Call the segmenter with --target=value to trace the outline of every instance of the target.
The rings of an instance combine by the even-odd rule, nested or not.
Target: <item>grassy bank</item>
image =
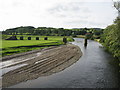
[[[76,39],[77,38],[85,38],[87,36],[83,35],[77,35]],[[97,36],[94,36],[94,39],[90,39],[98,42],[100,42],[100,39],[96,39]]]
[[[10,35],[4,36],[3,34],[3,37],[4,39],[0,41],[2,41],[2,46],[0,48],[1,48],[0,53],[2,53],[2,56],[11,55],[17,53],[25,52],[33,50],[46,48],[52,46],[58,46],[63,44],[62,39],[64,38],[60,36],[47,36],[48,37],[48,40],[44,40],[44,37],[47,37],[45,36],[41,36],[27,35],[23,35],[24,39],[25,40],[20,40],[19,41],[20,35],[17,35],[17,39],[19,40],[5,40],[4,41],[5,37],[7,38],[11,36]],[[68,42],[69,41],[72,41],[72,38],[71,37],[67,37]],[[41,40],[37,40],[34,38],[39,37],[40,39]],[[28,37],[31,37],[31,40],[27,40]]]

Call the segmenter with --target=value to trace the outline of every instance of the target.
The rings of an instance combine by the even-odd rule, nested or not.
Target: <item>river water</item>
[[[97,42],[90,40],[88,40],[88,45],[85,49],[84,44],[84,39],[80,38],[75,38],[75,41],[71,43],[77,45],[81,48],[81,49],[83,53],[83,56],[75,63],[69,67],[62,71],[58,73],[53,74],[53,75],[41,77],[37,78],[38,79],[31,80],[24,82],[18,84],[10,87],[11,88],[117,88],[119,87],[118,80],[119,80],[118,75],[117,69],[111,64],[111,62],[114,58],[109,54],[103,50],[102,45]]]

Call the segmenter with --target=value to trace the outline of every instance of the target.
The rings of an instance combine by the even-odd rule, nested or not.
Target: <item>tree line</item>
[[[96,28],[82,28],[78,29],[80,28],[69,29],[59,28],[45,27],[40,27],[36,28],[32,26],[23,26],[25,27],[22,26],[20,27],[19,27],[7,29],[4,31],[2,31],[2,34],[9,35],[37,35],[52,36],[71,36],[75,37],[77,35],[86,35],[84,34],[89,33],[100,36],[102,34],[103,30],[104,29]]]

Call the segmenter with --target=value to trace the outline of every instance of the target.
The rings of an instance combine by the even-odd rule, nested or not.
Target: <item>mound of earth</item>
[[[82,53],[79,47],[75,45],[69,44],[68,45],[64,45],[57,47],[52,48],[40,51],[41,54],[35,58],[32,58],[29,60],[24,61],[24,60],[21,62],[19,62],[9,66],[10,67],[11,67],[22,64],[26,64],[26,65],[10,71],[2,75],[2,87],[8,87],[16,84],[22,82],[29,80],[35,79],[41,76],[50,75],[61,71],[68,67],[77,61],[82,55]],[[30,54],[33,55],[33,53]],[[38,54],[38,51],[37,52]]]

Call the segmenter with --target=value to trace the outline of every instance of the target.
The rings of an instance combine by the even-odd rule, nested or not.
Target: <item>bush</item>
[[[120,61],[120,31],[119,33],[120,27],[120,19],[116,19],[116,20],[113,25],[108,26],[103,32],[103,36],[102,34],[100,41],[103,45],[109,52],[113,54],[113,56],[118,58]]]

